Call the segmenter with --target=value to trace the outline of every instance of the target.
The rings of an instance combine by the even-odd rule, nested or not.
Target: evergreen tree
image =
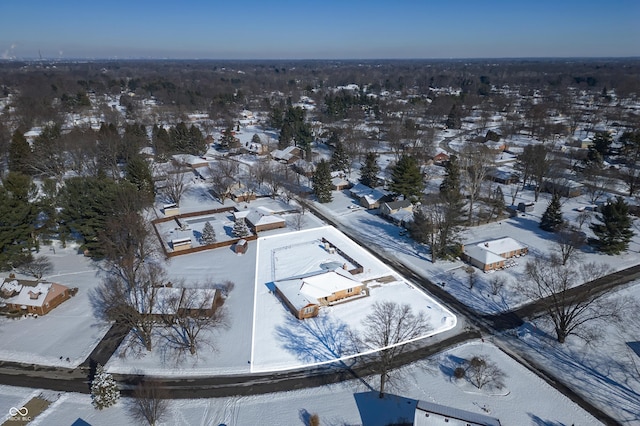
[[[232,231],[233,235],[238,238],[243,238],[251,235],[251,232],[246,223],[246,222],[245,218],[237,218],[234,224],[234,227]]]
[[[152,135],[152,140],[157,160],[163,162],[168,161],[171,150],[171,138],[169,134],[165,128],[154,124]]]
[[[147,161],[140,155],[136,154],[128,160],[126,167],[126,176],[127,180],[136,186],[140,192],[142,196],[148,198],[151,202],[151,200],[155,194],[153,179],[150,167]]]
[[[32,172],[31,165],[31,161],[32,153],[31,148],[23,133],[18,130],[16,130],[13,135],[8,150],[9,170],[12,171],[24,174],[29,174]]]
[[[600,131],[595,133],[593,140],[593,149],[598,152],[603,159],[609,152],[609,149],[612,143],[612,137],[610,133]]]
[[[557,232],[561,228],[564,221],[563,220],[561,208],[560,197],[558,193],[554,193],[550,202],[547,208],[543,214],[541,218],[540,224],[540,228],[546,231],[553,232]]]
[[[7,270],[20,265],[31,260],[31,250],[37,246],[34,239],[36,215],[37,211],[29,200],[35,191],[35,187],[30,177],[19,173],[10,172],[3,180],[0,189],[0,270]]]
[[[64,238],[67,234],[79,236],[82,242],[82,249],[88,249],[92,256],[102,256],[104,247],[99,237],[106,230],[106,221],[110,218],[116,217],[122,213],[117,207],[119,199],[135,204],[128,208],[136,211],[148,205],[149,200],[139,196],[137,189],[134,185],[126,181],[118,183],[110,179],[102,177],[76,177],[65,180],[65,186],[60,193],[60,202],[61,210],[59,216],[61,232]]]
[[[329,163],[322,159],[318,164],[312,180],[313,191],[320,203],[326,203],[332,201],[332,186],[330,168]]]
[[[631,228],[632,226],[632,221],[629,214],[629,207],[622,197],[617,196],[615,201],[609,199],[609,203],[603,206],[600,214],[597,218],[601,223],[596,223],[591,225],[591,229],[598,238],[596,242],[599,250],[609,255],[618,254],[627,250],[634,233]]]
[[[379,172],[379,167],[377,163],[377,155],[373,152],[366,153],[365,162],[360,172],[360,177],[359,181],[364,185],[371,187],[377,186],[378,179],[377,176]]]
[[[450,200],[462,200],[460,177],[460,168],[458,158],[456,155],[452,155],[445,166],[445,175],[440,186],[440,193],[443,198]]]
[[[232,125],[228,124],[223,133],[220,142],[221,147],[226,148],[230,148],[235,147],[236,143],[236,139],[234,135]]]
[[[91,393],[92,403],[95,408],[99,410],[110,407],[118,401],[120,394],[117,384],[112,375],[104,371],[103,365],[98,364],[96,372],[91,384]]]
[[[393,169],[392,176],[392,182],[390,186],[390,190],[398,194],[403,195],[404,199],[409,199],[412,201],[416,201],[420,196],[424,187],[422,176],[419,166],[415,158],[411,156],[403,155],[399,160]]]
[[[349,169],[350,163],[350,159],[346,151],[342,142],[338,140],[335,145],[330,162],[332,172],[333,171],[342,171],[346,173]]]
[[[216,242],[216,238],[215,231],[213,227],[209,221],[207,221],[204,226],[202,232],[200,240],[201,240],[201,244],[206,245],[212,244]]]

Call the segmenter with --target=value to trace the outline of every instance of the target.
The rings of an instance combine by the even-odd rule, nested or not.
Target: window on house
[[[348,288],[346,292],[349,293],[347,294],[353,293],[354,289],[352,288]]]
[[[315,307],[312,306],[304,308],[304,314],[312,314],[314,312],[314,308]]]

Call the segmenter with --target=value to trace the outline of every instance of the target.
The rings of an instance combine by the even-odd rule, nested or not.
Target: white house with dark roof
[[[510,237],[502,237],[504,238],[466,245],[462,247],[463,255],[464,260],[473,265],[486,272],[492,270],[504,268],[506,260],[510,259],[514,257],[524,255],[528,253],[528,247],[516,240]]]

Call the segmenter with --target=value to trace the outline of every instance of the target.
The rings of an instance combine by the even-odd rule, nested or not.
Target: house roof
[[[153,290],[153,302],[151,308],[151,313],[157,315],[164,314],[175,315],[178,309],[197,309],[202,307],[208,309],[212,306],[216,295],[217,289],[191,289],[168,287],[158,287]],[[208,306],[210,301],[212,305]]]
[[[464,247],[465,254],[470,257],[485,264],[489,264],[505,260],[505,258],[501,255],[514,251],[526,248],[527,246],[510,237],[505,237],[499,239],[487,241],[475,244],[471,244]]]
[[[390,210],[395,210],[404,209],[410,207],[412,204],[410,200],[401,200],[397,201],[393,201],[384,203],[389,209]]]
[[[294,157],[299,156],[300,152],[299,148],[295,146],[290,146],[282,150],[274,150],[272,153],[273,158],[285,160],[289,160]]]
[[[470,425],[479,426],[501,426],[499,419],[481,414],[459,409],[424,401],[418,401],[415,414],[414,423],[415,426],[424,426],[428,425],[439,424],[438,421],[426,416],[426,414],[430,413],[439,415],[443,417],[460,420]]]
[[[246,220],[254,227],[262,225],[277,223],[285,223],[285,221],[282,217],[274,215],[274,211],[265,207],[259,207],[255,210],[251,210],[247,216],[246,215]]]
[[[357,198],[364,198],[368,204],[373,204],[380,201],[384,197],[388,194],[380,190],[366,186],[360,183],[359,183],[350,188],[350,194]]]
[[[4,303],[25,306],[31,306],[38,307],[42,306],[64,292],[69,288],[60,284],[41,281],[22,280],[6,278],[0,287],[0,298]],[[9,297],[4,297],[4,294],[13,294]]]
[[[296,309],[300,309],[311,304],[318,304],[319,299],[329,296],[333,293],[351,288],[360,284],[360,282],[354,279],[350,273],[340,268],[330,270],[323,270],[314,272],[298,277],[278,281],[274,283],[279,290]]]

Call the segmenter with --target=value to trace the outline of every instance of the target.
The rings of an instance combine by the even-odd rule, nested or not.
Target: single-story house
[[[366,296],[365,284],[353,278],[352,274],[341,268],[330,270],[323,270],[300,276],[274,282],[276,293],[297,319],[303,319],[317,316],[321,306],[327,306],[339,301],[349,298]]]
[[[346,179],[345,179],[344,175],[340,173],[333,176],[331,180],[333,190],[339,191],[350,188],[351,187],[351,183]]]
[[[446,164],[449,160],[449,158],[450,158],[448,154],[444,152],[441,152],[437,154],[432,158],[434,164],[437,165],[442,166]]]
[[[262,206],[250,211],[245,217],[248,226],[257,234],[258,232],[282,228],[286,227],[286,221],[280,216],[276,215],[274,211],[266,207]]]
[[[22,311],[25,313],[44,315],[71,297],[71,290],[67,287],[60,284],[42,281],[25,280],[12,278],[5,278],[0,288],[0,306],[6,307],[9,311]]]
[[[470,426],[501,426],[499,419],[482,414],[454,408],[420,400],[417,402],[413,425],[416,426],[425,426],[442,424]]]
[[[580,196],[583,192],[584,186],[582,183],[567,179],[563,179],[557,182],[551,181],[545,181],[542,188],[545,192],[552,193],[557,193],[561,196],[571,198]]]
[[[271,155],[273,159],[287,164],[291,164],[300,159],[302,155],[302,151],[298,147],[294,146],[289,146],[284,149],[280,150],[280,149],[272,151]]]
[[[488,171],[486,175],[486,179],[502,184],[513,184],[519,182],[519,176],[515,173],[511,172],[511,171],[498,168],[495,168]]]
[[[388,219],[397,224],[403,224],[413,219],[413,204],[408,200],[402,200],[400,201],[393,201],[383,202],[380,206],[380,215]]]
[[[358,200],[359,204],[363,207],[370,209],[374,209],[380,207],[380,204],[388,199],[389,195],[384,191],[373,188],[371,188],[360,183],[358,183],[349,190],[352,197]]]
[[[150,309],[151,315],[156,316],[160,319],[169,320],[176,316],[207,317],[212,316],[222,300],[220,292],[216,289],[189,288],[157,287],[152,289],[150,297]]]
[[[528,253],[528,247],[521,243],[510,237],[505,237],[497,239],[474,244],[466,245],[462,247],[463,259],[472,265],[486,272],[492,270],[503,268],[506,260],[516,256],[520,256]]]

